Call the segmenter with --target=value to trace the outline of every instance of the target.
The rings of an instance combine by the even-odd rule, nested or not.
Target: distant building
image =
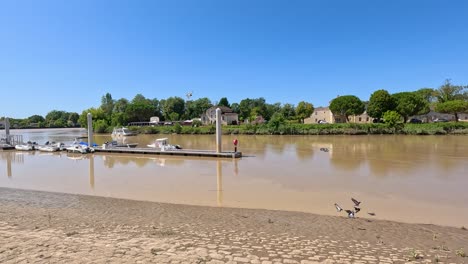
[[[154,116],[150,118],[150,123],[155,123],[156,124],[160,122],[160,118],[158,116]]]
[[[334,115],[331,110],[327,107],[316,107],[314,111],[309,118],[304,119],[304,124],[325,123],[346,123],[346,117],[339,115]],[[363,114],[354,116],[348,116],[349,123],[372,123],[372,118],[365,111]]]
[[[225,106],[213,106],[206,110],[206,112],[201,116],[201,120],[204,125],[213,124],[217,123],[216,122],[216,109],[220,107],[221,113],[221,123],[224,125],[230,125],[234,124],[234,125],[239,123],[238,118],[238,114],[233,112],[234,111],[230,108]]]
[[[445,119],[451,121],[455,121],[455,115],[451,114],[441,113],[433,111],[430,111],[429,113],[422,115],[418,115],[410,117],[409,119],[414,118],[420,119],[423,122],[433,122],[439,119]],[[468,113],[458,113],[458,121],[463,121],[468,122]]]
[[[260,116],[256,116],[255,119],[254,119],[251,121],[246,120],[246,123],[255,124],[262,124],[266,123],[266,120],[262,117],[264,116],[258,115]]]
[[[327,123],[345,123],[347,119],[342,116],[336,115],[333,114],[329,108],[330,107],[318,107],[314,109],[314,111],[309,118],[305,118],[304,121],[305,124],[311,124],[324,122]]]
[[[360,115],[350,116],[348,118],[350,123],[372,123],[373,119],[368,115],[366,111],[364,113]]]

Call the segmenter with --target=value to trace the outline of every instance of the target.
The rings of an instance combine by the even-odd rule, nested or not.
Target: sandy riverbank
[[[468,258],[459,257],[464,252],[468,253],[468,231],[461,228],[419,224],[410,224],[378,220],[357,219],[292,212],[226,208],[191,206],[145,202],[76,195],[17,190],[0,188],[0,263],[121,263],[314,263],[318,262],[363,263],[398,263],[410,260],[420,262],[468,263]]]

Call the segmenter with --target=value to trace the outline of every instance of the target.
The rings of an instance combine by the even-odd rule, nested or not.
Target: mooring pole
[[[92,121],[92,117],[91,113],[88,113],[87,116],[88,135],[88,146],[91,147],[92,147],[93,141],[93,132]]]
[[[222,142],[221,137],[222,133],[221,124],[221,110],[222,109],[218,108],[216,110],[216,139],[217,153],[221,153],[222,151]]]
[[[7,117],[6,116],[4,120],[5,122],[5,127],[6,143],[9,144],[10,144],[10,134],[9,129],[10,125],[9,122],[9,118]]]

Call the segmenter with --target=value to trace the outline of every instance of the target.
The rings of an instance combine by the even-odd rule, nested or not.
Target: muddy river
[[[0,187],[80,194],[171,203],[211,206],[236,207],[299,211],[331,215],[346,215],[335,211],[334,202],[346,209],[352,209],[351,196],[362,202],[359,217],[386,219],[406,222],[429,223],[454,226],[468,226],[468,136],[245,136],[223,135],[223,150],[233,150],[232,140],[238,138],[240,150],[244,156],[240,159],[219,159],[133,155],[129,154],[80,154],[0,151]],[[215,135],[140,135],[124,139],[129,143],[138,143],[142,148],[159,137],[168,137],[170,142],[191,149],[215,149]],[[43,129],[37,130],[13,130],[12,133],[22,135],[24,139],[38,142],[53,141],[72,142],[74,138],[84,136],[84,129]],[[95,141],[99,144],[111,140],[110,135],[95,135]],[[372,217],[368,212],[377,214]]]

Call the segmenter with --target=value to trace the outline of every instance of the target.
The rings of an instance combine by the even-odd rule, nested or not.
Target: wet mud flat
[[[464,228],[419,224],[411,224],[359,218],[349,219],[344,216],[326,216],[295,212],[181,205],[127,200],[111,198],[0,188],[0,263],[7,263],[216,263],[387,263],[422,262],[468,263],[468,258],[462,256],[468,251],[468,231]]]

